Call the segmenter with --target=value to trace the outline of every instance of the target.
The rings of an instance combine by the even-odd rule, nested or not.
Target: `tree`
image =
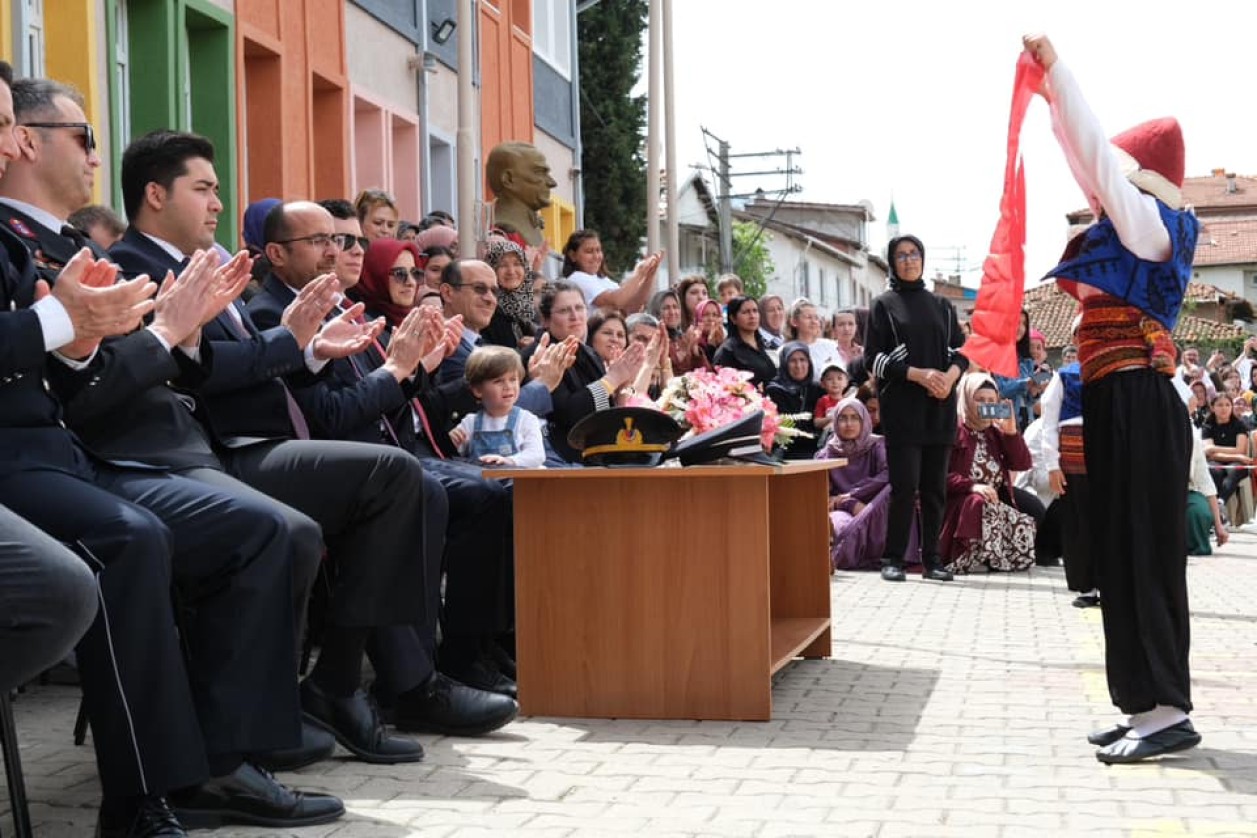
[[[642,37],[648,19],[648,0],[606,0],[580,13],[578,27],[579,84],[581,100],[582,171],[585,227],[598,231],[608,264],[614,273],[631,269],[638,259],[646,229],[646,171],[643,157],[646,97],[630,95],[642,69]]]
[[[770,234],[760,229],[759,225],[752,222],[734,221],[732,233],[734,259],[733,272],[742,280],[745,296],[757,299],[766,294],[768,281],[777,270],[765,243]],[[714,281],[720,274],[718,254],[711,254],[707,266],[708,278]],[[714,282],[709,282],[709,286],[714,286]]]

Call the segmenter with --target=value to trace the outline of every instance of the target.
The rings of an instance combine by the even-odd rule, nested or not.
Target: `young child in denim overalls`
[[[541,466],[546,458],[540,423],[535,414],[516,406],[524,370],[522,362],[517,352],[506,347],[483,347],[475,350],[466,361],[466,377],[473,395],[481,402],[481,411],[466,415],[450,435],[462,456],[481,465],[532,468]]]

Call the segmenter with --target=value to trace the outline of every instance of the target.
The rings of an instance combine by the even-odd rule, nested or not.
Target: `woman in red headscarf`
[[[385,317],[390,330],[398,326],[417,301],[417,291],[423,284],[422,253],[414,242],[389,238],[377,238],[371,242],[364,259],[363,271],[359,283],[350,290],[350,295],[364,303],[368,317]]]
[[[1081,299],[1082,314],[1077,336],[1083,386],[1084,450],[1092,497],[1106,500],[1090,519],[1092,557],[1101,594],[1108,685],[1112,702],[1127,716],[1117,724],[1088,737],[1102,763],[1129,763],[1196,746],[1201,738],[1190,721],[1189,616],[1186,587],[1186,496],[1192,433],[1185,409],[1170,380],[1175,370],[1175,349],[1170,338],[1190,275],[1199,223],[1181,207],[1185,152],[1179,124],[1171,118],[1148,121],[1108,141],[1070,72],[1044,35],[1023,38],[1024,49],[1047,73],[1042,93],[1050,105],[1054,130],[1073,173],[1098,221],[1071,241],[1059,265],[1049,273],[1068,292]]]

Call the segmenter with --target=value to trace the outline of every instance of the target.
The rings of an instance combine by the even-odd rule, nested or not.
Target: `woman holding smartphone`
[[[958,426],[947,478],[947,509],[939,542],[950,572],[968,573],[974,570],[1003,571],[1023,570],[1034,564],[1035,518],[1018,508],[1011,481],[1011,472],[1030,470],[1032,466],[1030,453],[1016,426],[1011,400],[1001,400],[994,380],[986,374],[970,374],[961,379],[958,411],[962,422]]]

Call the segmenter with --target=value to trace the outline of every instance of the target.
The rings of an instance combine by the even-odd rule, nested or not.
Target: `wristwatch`
[[[626,395],[631,396],[635,396],[636,392],[635,388],[631,385],[626,385],[618,391],[618,394]]]

